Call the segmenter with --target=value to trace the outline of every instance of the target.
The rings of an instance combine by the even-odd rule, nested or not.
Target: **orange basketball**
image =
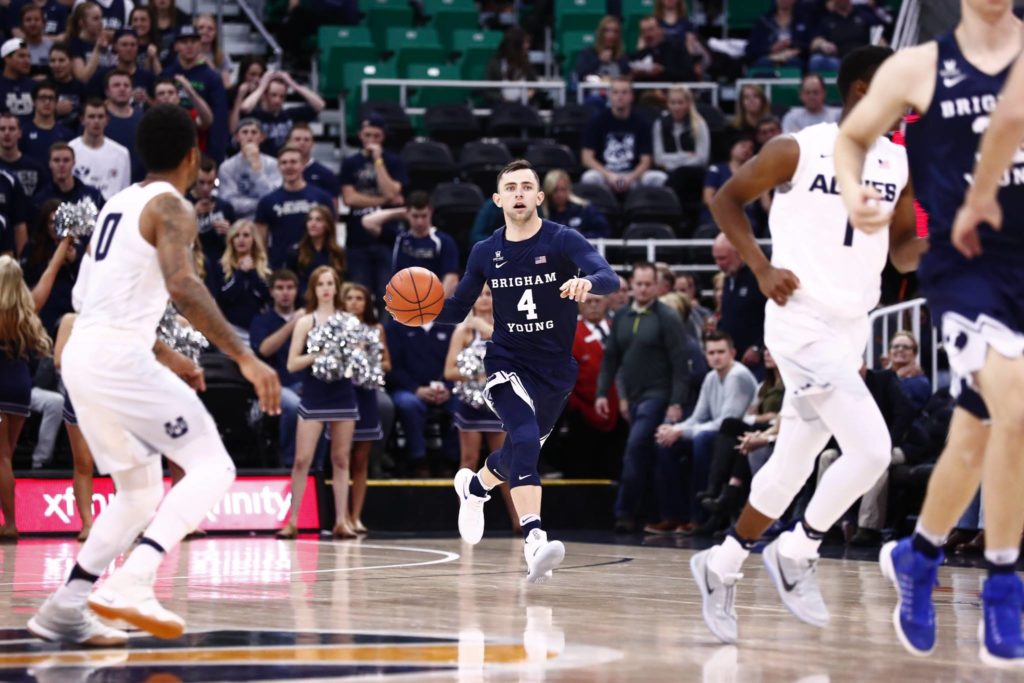
[[[432,322],[440,313],[444,305],[445,297],[441,282],[433,272],[421,267],[410,267],[397,272],[387,285],[384,300],[388,309],[396,320],[403,324],[415,327]]]

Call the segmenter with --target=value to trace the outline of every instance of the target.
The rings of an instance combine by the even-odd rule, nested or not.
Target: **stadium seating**
[[[377,46],[385,45],[389,33],[392,29],[413,26],[413,11],[410,3],[406,0],[360,0],[360,9],[366,16],[366,22]]]
[[[580,150],[582,132],[594,114],[594,109],[586,105],[571,103],[553,109],[550,124],[550,133],[552,138],[560,144],[568,146],[574,153],[578,154]]]
[[[565,170],[574,180],[578,178],[581,171],[577,158],[571,149],[566,146],[549,142],[534,142],[529,145],[525,153],[524,158],[531,163],[543,179],[549,171],[557,169]]]
[[[387,52],[392,53],[399,73],[406,74],[409,66],[415,64],[444,64],[447,60],[447,54],[440,42],[437,31],[432,28],[388,28],[385,45]]]
[[[497,173],[507,164],[512,161],[512,156],[506,146],[498,142],[472,141],[464,145],[459,156],[459,168],[461,177],[467,182],[478,186],[485,196],[490,193],[495,185]]]
[[[477,8],[473,0],[423,0],[423,12],[431,18],[431,26],[436,29],[445,48],[451,51],[455,50],[454,41],[455,32],[462,30],[479,31],[479,18]]]
[[[682,218],[682,210],[678,199],[674,191],[666,187],[654,187],[639,185],[631,188],[625,199],[624,208],[624,218],[627,225],[634,223],[664,223],[673,227],[673,231],[677,228]]]
[[[459,154],[465,144],[478,139],[480,135],[480,126],[472,111],[463,103],[435,105],[427,109],[424,119],[424,126],[427,134],[431,139],[448,145],[455,155]]]
[[[619,235],[622,223],[622,208],[617,198],[607,186],[595,184],[578,183],[573,185],[573,193],[592,204],[604,214],[608,222],[613,236]]]
[[[446,104],[464,103],[468,97],[468,93],[465,89],[453,87],[439,88],[426,87],[417,89],[416,93],[410,98],[409,105],[413,107],[427,107],[435,105]],[[408,64],[405,76],[411,79],[440,80],[460,80],[459,69],[456,65],[432,64]]]
[[[355,63],[372,63],[378,60],[381,51],[376,45],[368,28],[364,27],[334,26],[323,26],[318,31],[320,84],[320,92],[326,97],[336,97],[340,91],[347,87],[344,81],[345,66]]]
[[[457,167],[448,146],[439,142],[421,139],[408,142],[402,150],[401,155],[405,163],[409,177],[409,191],[430,191],[438,184],[453,181],[457,176]]]
[[[434,210],[434,224],[451,235],[464,253],[469,250],[469,232],[477,213],[485,200],[485,196],[476,185],[468,183],[441,183],[435,188],[430,199]]]
[[[487,67],[502,39],[503,33],[496,31],[466,30],[454,30],[451,50],[460,55],[458,62],[462,79],[469,80],[485,80]]]

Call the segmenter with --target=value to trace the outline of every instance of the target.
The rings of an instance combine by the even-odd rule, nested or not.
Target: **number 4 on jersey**
[[[538,318],[536,311],[537,307],[533,299],[532,288],[527,288],[524,291],[517,305],[517,310],[527,312],[526,319],[529,320],[534,320]]]

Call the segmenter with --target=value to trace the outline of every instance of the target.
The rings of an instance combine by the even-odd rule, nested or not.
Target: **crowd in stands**
[[[13,0],[3,12],[6,39],[0,47],[0,252],[17,257],[42,324],[52,337],[68,312],[84,245],[55,235],[53,216],[60,203],[90,197],[98,206],[145,173],[134,151],[134,132],[145,107],[166,103],[184,108],[195,121],[203,154],[198,179],[189,196],[198,217],[197,267],[231,325],[281,374],[282,418],[250,424],[265,466],[293,468],[297,503],[309,468],[332,467],[352,474],[353,490],[336,491],[338,536],[358,534],[367,472],[426,476],[478,465],[482,454],[501,446],[502,432],[494,415],[453,395],[458,351],[486,342],[494,328],[489,292],[484,292],[467,321],[456,328],[429,325],[413,328],[378,320],[384,285],[401,268],[417,265],[434,271],[449,294],[458,282],[468,247],[501,225],[501,212],[486,200],[493,188],[481,183],[476,220],[445,221],[435,193],[421,191],[392,120],[368,107],[339,165],[313,156],[325,99],[292,71],[277,70],[255,55],[236,64],[225,56],[214,16],[190,16],[170,0],[152,0],[147,4]],[[719,274],[686,272],[694,256],[688,252],[669,263],[638,263],[622,278],[620,292],[581,304],[574,351],[581,373],[561,422],[543,452],[542,472],[617,479],[616,530],[661,534],[720,533],[743,505],[753,474],[770,458],[784,388],[763,341],[764,299],[752,274],[721,235],[710,250]],[[628,234],[630,202],[645,188],[673,195],[677,214],[654,221],[668,224],[668,236],[718,234],[706,205],[720,187],[769,139],[839,117],[827,92],[841,57],[892,22],[881,0],[778,0],[752,25],[742,59],[712,50],[708,38],[715,24],[706,10],[690,15],[684,0],[655,0],[652,13],[636,22],[635,44],[626,44],[627,25],[611,3],[594,30],[594,42],[564,67],[569,84],[601,83],[584,98],[589,120],[567,144],[568,162],[543,169],[544,216],[597,239]],[[918,340],[903,332],[892,339],[885,370],[865,370],[865,378],[891,426],[894,446],[890,471],[843,524],[855,542],[874,543],[919,493],[942,444],[950,408],[947,394],[935,393],[918,365]],[[358,409],[323,417],[306,406],[304,334],[334,311],[347,311],[383,333],[387,388],[353,396]],[[64,398],[52,363],[43,358],[36,365],[31,410],[42,416],[22,435],[20,457],[0,442],[0,460],[35,470],[66,465],[60,426]],[[520,28],[501,4],[486,4],[487,25],[506,32],[485,73],[491,80],[534,81],[540,72],[530,58],[551,5],[537,2]],[[267,21],[293,55],[307,55],[317,25],[359,23],[357,3],[341,0],[323,3],[267,3]],[[774,106],[763,88],[748,83],[736,93],[735,113],[728,117],[683,83],[727,82],[739,75],[787,75],[801,75],[797,107]],[[769,193],[747,207],[758,237],[768,237]],[[488,97],[494,106],[521,96],[513,89]],[[831,448],[821,457],[821,471],[842,454]],[[644,82],[673,84],[654,91],[633,87]],[[552,105],[537,89],[530,103]],[[514,139],[493,144],[521,152]]]

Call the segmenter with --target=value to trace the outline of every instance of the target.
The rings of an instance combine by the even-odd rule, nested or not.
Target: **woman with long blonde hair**
[[[544,176],[543,187],[545,201],[540,208],[542,216],[554,222],[574,228],[588,238],[610,237],[610,228],[604,214],[582,198],[572,192],[572,182],[568,173],[561,169],[553,169]]]
[[[307,339],[311,331],[324,324],[336,314],[347,315],[341,295],[342,284],[339,275],[330,266],[322,266],[313,271],[305,299],[305,314],[298,319],[293,329],[286,367],[289,373],[304,371],[297,429],[295,459],[292,471],[292,503],[288,523],[277,534],[278,538],[289,539],[297,535],[298,515],[305,489],[307,476],[315,454],[316,446],[325,424],[330,425],[330,455],[333,468],[332,479],[336,519],[332,534],[337,538],[355,538],[356,534],[349,523],[348,514],[350,459],[355,424],[360,414],[352,381],[343,377],[330,383],[312,376],[311,368],[318,355],[306,352]]]
[[[287,268],[295,273],[299,279],[299,292],[305,290],[311,272],[318,267],[326,265],[335,269],[344,282],[346,269],[346,257],[344,249],[337,243],[336,228],[334,215],[329,208],[323,205],[315,205],[309,211],[306,221],[306,231],[298,243],[289,249],[286,259]]]
[[[629,73],[629,67],[625,52],[622,35],[622,24],[616,16],[608,15],[601,19],[595,32],[593,46],[583,49],[577,56],[574,71],[576,82],[585,82],[588,76],[596,76],[604,80]]]
[[[62,41],[70,47],[73,75],[83,83],[88,82],[96,73],[100,67],[109,65],[109,57],[110,37],[104,29],[102,8],[95,2],[87,0],[74,8],[67,22],[67,29]]]
[[[756,135],[759,119],[772,114],[770,103],[764,90],[761,86],[749,83],[742,86],[737,100],[736,113],[731,126],[742,134],[752,137]]]
[[[29,364],[51,353],[52,343],[36,313],[32,296],[25,282],[21,268],[13,258],[4,254],[0,258],[0,509],[4,518],[0,530],[0,541],[17,539],[15,512],[15,484],[13,472],[13,453],[29,410],[32,380]]]
[[[351,473],[350,521],[353,529],[357,534],[367,534],[367,529],[360,519],[366,496],[370,453],[375,442],[381,441],[384,437],[378,401],[382,389],[356,386],[355,390],[359,411],[359,419],[354,428]],[[379,322],[369,289],[360,284],[349,282],[342,287],[342,298],[346,312],[355,316],[366,326],[378,330],[382,347],[382,370],[386,373],[390,371],[391,362],[383,326]]]
[[[194,23],[200,38],[201,48],[201,53],[210,67],[221,74],[225,89],[231,86],[232,64],[221,48],[219,38],[219,28],[216,18],[210,14],[202,14],[195,18]]]
[[[270,276],[267,253],[253,222],[247,219],[235,221],[226,235],[225,251],[220,260],[222,283],[212,280],[212,287],[219,286],[219,290],[213,292],[225,316],[247,344],[249,336],[249,328],[254,317],[264,310],[270,300],[268,281]]]
[[[653,154],[655,165],[670,172],[680,168],[696,168],[703,169],[709,163],[711,142],[709,128],[695,105],[694,98],[691,91],[684,86],[677,86],[670,89],[667,96],[667,109],[654,123],[652,129]]]

